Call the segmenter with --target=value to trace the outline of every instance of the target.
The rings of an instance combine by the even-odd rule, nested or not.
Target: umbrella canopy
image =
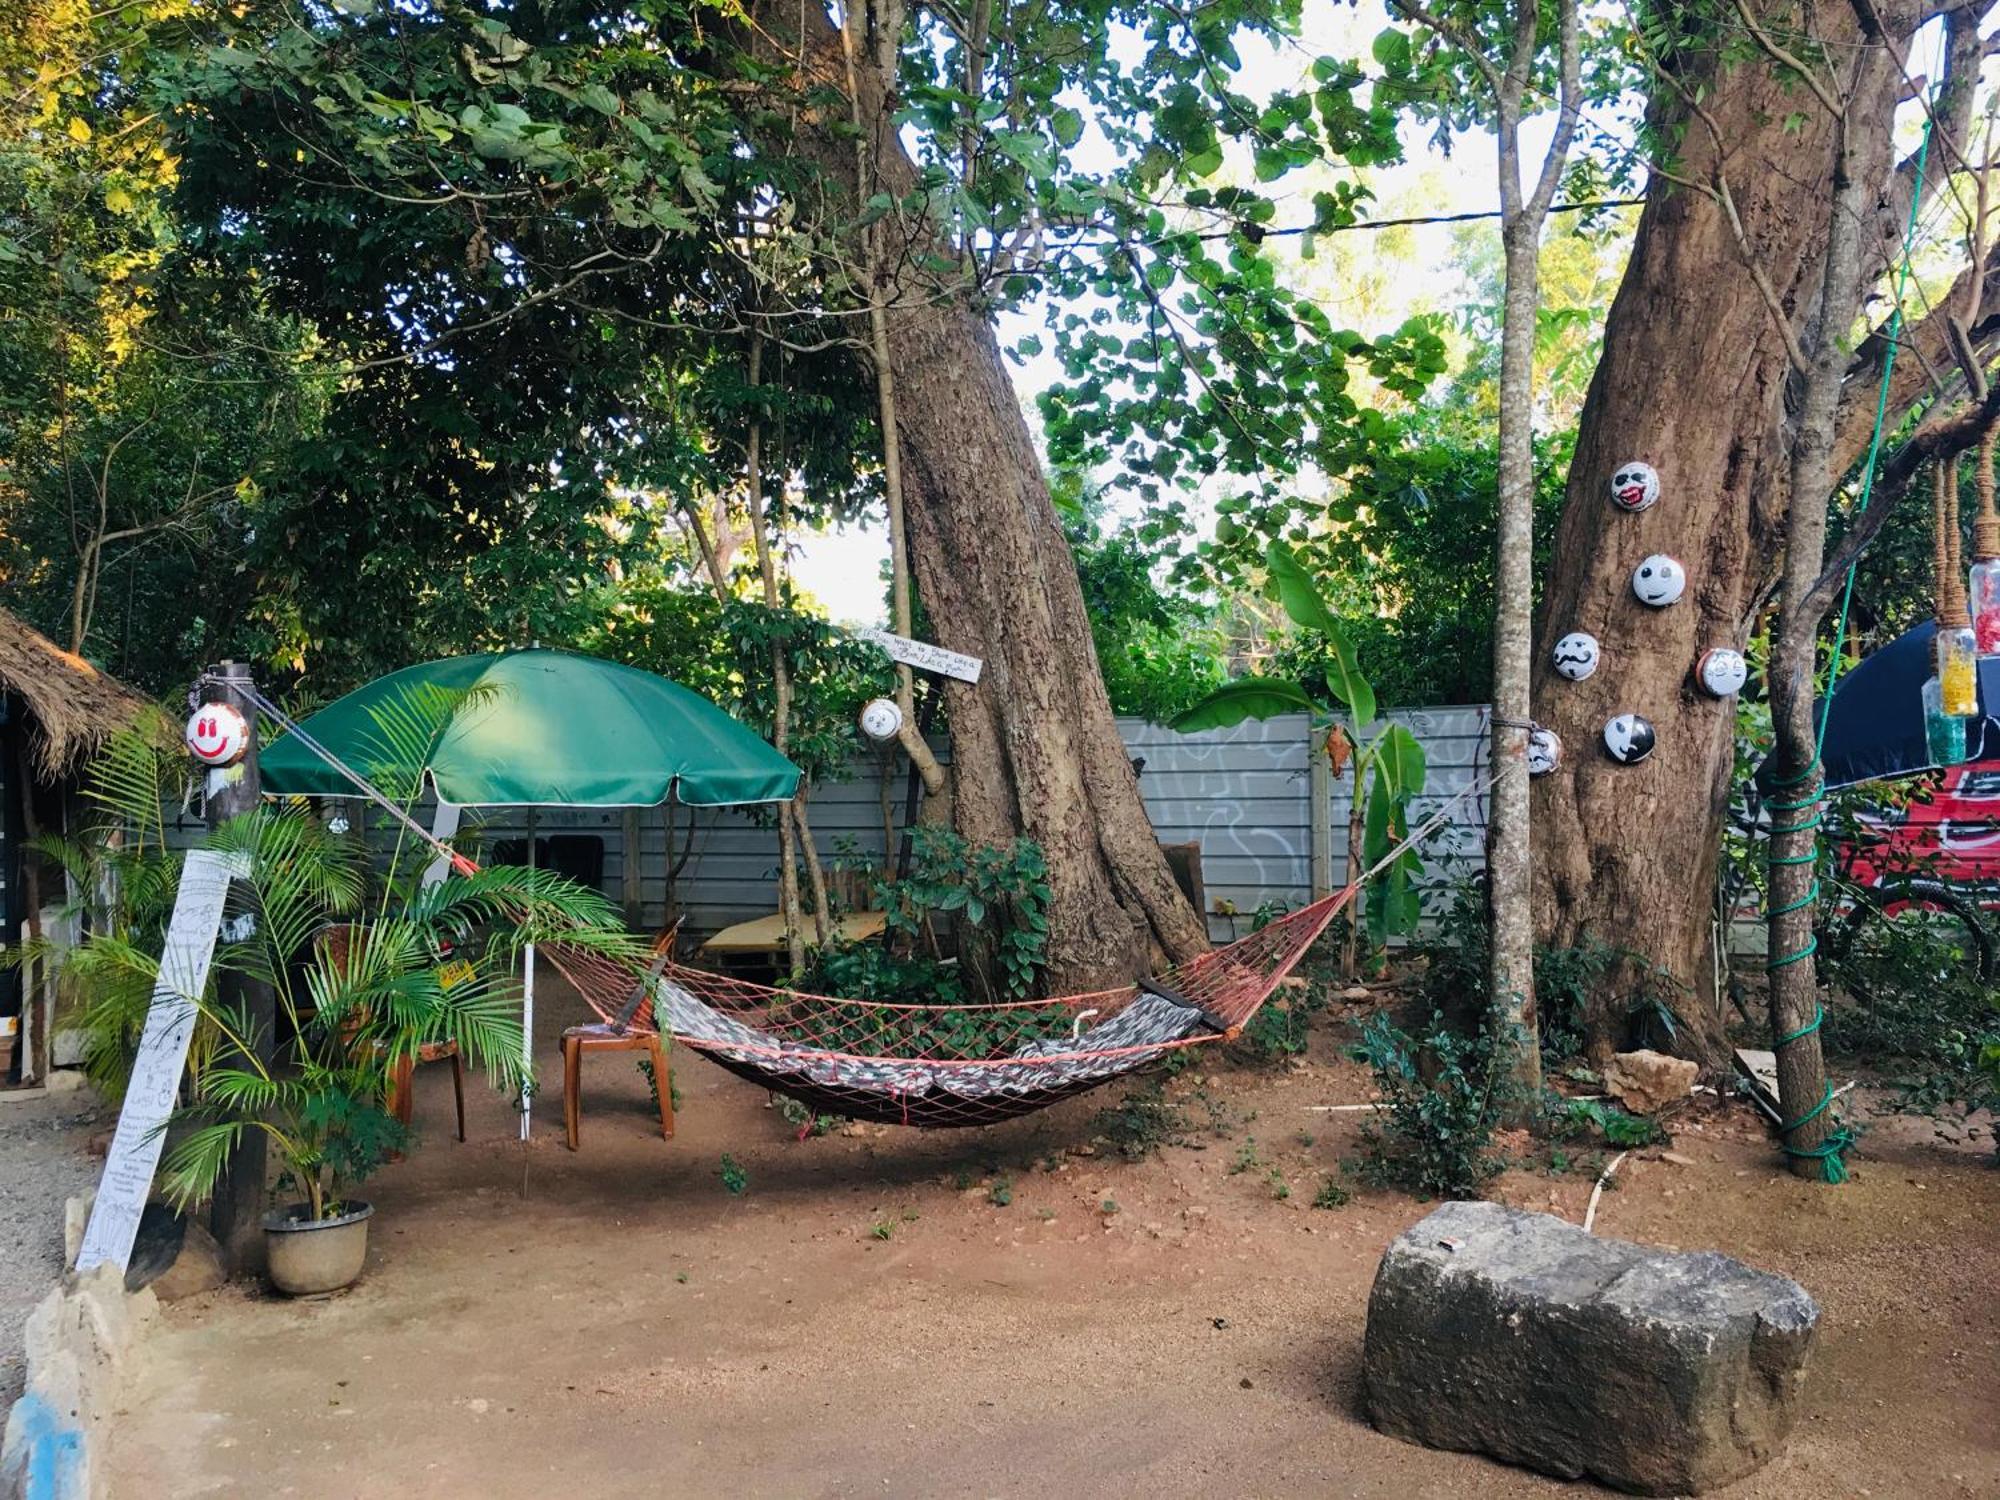
[[[1932,645],[1936,625],[1927,621],[1873,653],[1842,674],[1833,695],[1821,754],[1827,786],[1835,787],[1912,774],[1933,767],[1926,737],[1921,695],[1925,680],[1933,674]],[[2000,710],[2000,659],[1986,659],[1979,662],[1979,691],[1982,716],[1967,723],[1967,748],[1976,760],[1987,745],[2000,746],[2000,726],[1991,716]]]
[[[406,778],[427,773],[440,800],[459,805],[649,806],[665,801],[671,791],[685,805],[712,806],[784,801],[795,795],[801,772],[789,759],[708,700],[660,676],[620,664],[562,651],[535,649],[449,658],[402,669],[350,693],[302,722],[301,730],[364,776],[394,754],[386,748],[384,724],[410,718],[411,706],[443,693],[462,700],[445,721],[421,766],[392,766]],[[275,739],[259,756],[264,789],[276,795],[351,796],[353,788],[293,734]]]

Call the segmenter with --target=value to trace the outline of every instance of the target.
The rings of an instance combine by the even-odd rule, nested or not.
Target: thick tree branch
[[[1814,619],[1822,617],[1833,602],[1847,569],[1881,530],[1917,474],[1926,464],[1955,456],[1977,446],[1982,435],[2000,414],[2000,387],[1992,387],[1983,401],[1966,404],[1950,417],[1935,417],[1927,422],[1879,466],[1869,502],[1843,536],[1806,598]]]
[[[1960,363],[1954,351],[1953,307],[1967,304],[1974,271],[1968,266],[1940,298],[1933,311],[1913,323],[1906,321],[1896,342],[1897,356],[1886,407],[1888,426],[1935,387],[1936,371],[1948,370]],[[1883,363],[1891,347],[1890,319],[1884,319],[1860,345],[1845,377],[1834,461],[1843,469],[1851,467],[1864,453],[1872,431]],[[2000,346],[2000,315],[1988,314],[1963,331],[1974,357],[1986,359]],[[1986,308],[2000,307],[2000,253],[1989,252],[1981,280],[1979,302]]]

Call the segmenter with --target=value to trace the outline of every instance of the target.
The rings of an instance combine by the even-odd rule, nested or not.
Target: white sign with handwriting
[[[126,1269],[164,1142],[165,1126],[175,1104],[198,1011],[197,1002],[206,984],[230,880],[249,875],[249,856],[197,849],[186,856],[155,986],[128,1087],[77,1262],[79,1272],[106,1261]]]
[[[856,631],[858,637],[877,645],[895,661],[922,670],[948,676],[970,683],[978,683],[983,667],[983,659],[949,651],[935,645],[873,629]]]

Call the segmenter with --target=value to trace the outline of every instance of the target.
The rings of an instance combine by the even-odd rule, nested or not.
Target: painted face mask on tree
[[[1648,720],[1638,714],[1626,713],[1615,716],[1606,723],[1603,732],[1604,745],[1612,759],[1622,765],[1634,765],[1646,759],[1654,751],[1656,739],[1654,728]]]
[[[1620,465],[1610,482],[1610,501],[1616,508],[1629,513],[1636,513],[1651,507],[1660,497],[1660,484],[1658,474],[1650,465],[1636,460]]]
[[[1677,602],[1683,595],[1687,580],[1684,567],[1678,560],[1667,554],[1653,554],[1642,561],[1632,576],[1632,586],[1637,599],[1651,607],[1663,608]]]
[[[1553,729],[1537,725],[1529,733],[1526,750],[1527,767],[1531,776],[1541,776],[1551,773],[1559,767],[1562,757],[1562,741]]]
[[[1581,681],[1591,676],[1599,666],[1600,654],[1599,643],[1593,635],[1585,632],[1571,632],[1558,640],[1552,652],[1552,664],[1559,675],[1570,681]]]
[[[1704,691],[1717,698],[1729,697],[1739,693],[1747,681],[1748,665],[1743,653],[1733,648],[1719,647],[1705,651],[1696,663],[1695,676]]]

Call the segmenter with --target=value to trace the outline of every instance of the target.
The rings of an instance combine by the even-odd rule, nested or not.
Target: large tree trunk
[[[1651,116],[1660,138],[1683,141],[1673,180],[1654,178],[1624,279],[1607,320],[1603,352],[1586,402],[1543,608],[1535,686],[1536,717],[1563,737],[1563,766],[1537,783],[1534,798],[1537,926],[1543,941],[1566,946],[1596,941],[1632,954],[1585,1019],[1594,1056],[1623,1045],[1627,1004],[1651,966],[1666,970],[1683,989],[1674,1002],[1682,1049],[1713,1063],[1725,1050],[1714,988],[1710,922],[1722,817],[1731,791],[1734,703],[1709,698],[1692,682],[1691,667],[1705,648],[1743,645],[1774,584],[1785,519],[1788,453],[1781,425],[1789,363],[1781,331],[1750,273],[1722,203],[1685,183],[1710,184],[1717,166],[1715,137],[1687,118],[1673,86],[1659,86]],[[1824,111],[1801,108],[1797,88],[1757,61],[1725,66],[1711,53],[1678,60],[1683,88],[1704,99],[1729,153],[1723,167],[1751,247],[1789,317],[1811,306],[1821,281],[1834,136]],[[1637,602],[1629,582],[1634,568],[1652,552],[1680,558],[1690,579],[1682,601],[1660,611]],[[1612,763],[1600,739],[1605,720],[1623,711],[1644,714],[1658,731],[1656,752],[1637,767]],[[1628,515],[1608,504],[1609,476],[1627,460],[1645,460],[1659,470],[1662,497],[1652,509]],[[1583,683],[1562,680],[1547,663],[1547,643],[1579,629],[1598,636],[1602,665]],[[1822,26],[1852,41],[1853,22],[1844,7],[1829,7]],[[1890,170],[1886,127],[1868,169],[1881,182]]]
[[[1051,895],[1047,982],[1052,990],[1085,989],[1127,981],[1159,956],[1183,960],[1207,946],[1205,924],[1180,893],[1161,854],[1109,706],[1076,573],[991,326],[964,296],[925,283],[886,288],[909,536],[918,586],[938,643],[985,661],[979,684],[947,684],[952,743],[952,816],[958,832],[982,844],[1027,835],[1046,852]],[[820,6],[755,6],[752,46],[845,96],[846,74],[839,33]],[[853,203],[858,202],[854,143],[839,133],[845,102],[835,110],[799,113],[790,145]],[[861,118],[871,126],[875,189],[906,195],[917,176],[884,110],[879,73],[860,61]]]

